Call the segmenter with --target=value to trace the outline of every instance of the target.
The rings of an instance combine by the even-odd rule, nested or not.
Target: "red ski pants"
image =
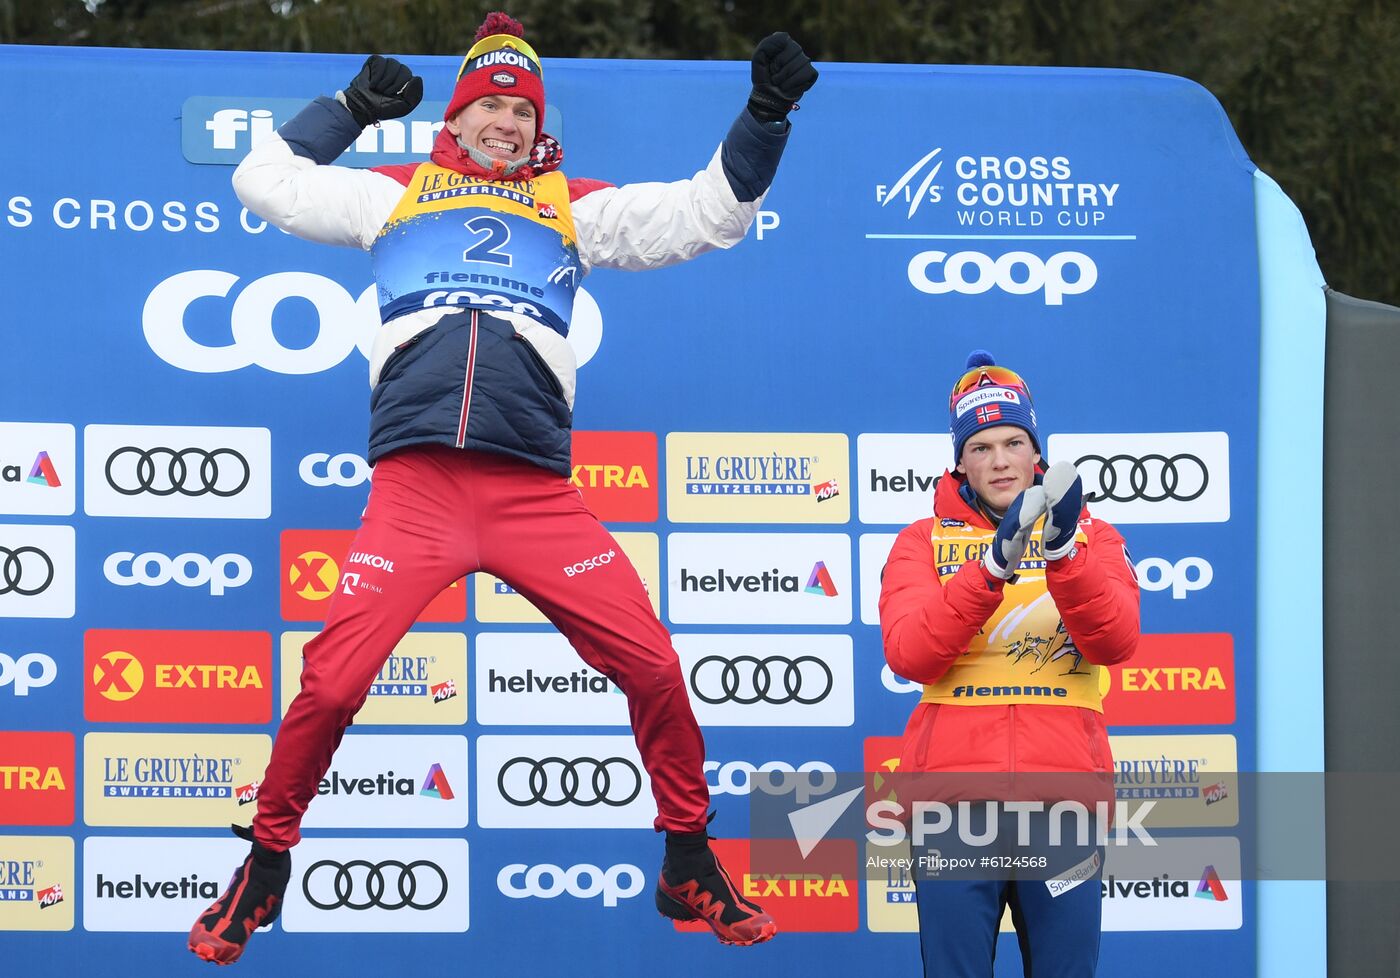
[[[703,771],[704,747],[670,636],[656,616],[638,574],[568,480],[541,467],[499,455],[425,445],[394,453],[376,464],[368,506],[351,549],[392,561],[392,572],[363,563],[355,567],[369,587],[332,595],[324,630],[305,647],[301,687],[281,723],[259,794],[254,838],[269,848],[283,851],[300,840],[300,821],[342,738],[388,656],[429,601],[452,582],[481,569],[498,576],[533,603],[559,629],[589,666],[613,680],[627,696],[632,729],[658,805],[657,829],[692,833],[705,829],[709,794]],[[617,559],[569,577],[562,569],[613,549]]]

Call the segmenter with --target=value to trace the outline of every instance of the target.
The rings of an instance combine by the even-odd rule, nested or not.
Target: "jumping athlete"
[[[560,143],[541,131],[546,109],[542,66],[518,22],[493,12],[464,59],[429,162],[364,170],[329,165],[370,125],[409,114],[422,98],[423,81],[395,60],[372,55],[342,93],[317,99],[249,153],[232,178],[241,202],[269,222],[307,240],[364,249],[371,255],[383,322],[371,355],[370,463],[376,465],[370,498],[351,550],[382,558],[359,567],[359,586],[333,595],[325,628],[305,647],[301,686],[278,730],[251,829],[234,828],[253,845],[224,894],[200,916],[188,936],[191,951],[216,964],[235,962],[253,931],[278,917],[303,814],[382,664],[428,602],[450,583],[479,570],[501,577],[545,614],[590,666],[614,681],[627,696],[631,726],[659,808],[654,827],[667,834],[655,902],[667,918],[704,920],[722,942],[743,945],[768,941],[778,929],[769,915],[737,892],[709,846],[703,742],[668,633],[655,615],[638,574],[569,481],[575,359],[566,338],[578,282],[593,268],[661,268],[742,241],[774,176],[790,130],[787,114],[818,76],[801,47],[782,32],[765,38],[754,51],[749,101],[706,167],[687,180],[619,186],[564,177]],[[616,557],[572,576],[564,569],[610,551]]]
[[[886,660],[896,674],[923,684],[925,690],[906,727],[899,763],[900,780],[915,787],[932,786],[940,799],[979,801],[1017,797],[1031,784],[1035,800],[1070,799],[1086,805],[1111,798],[1112,757],[1102,713],[1101,667],[1127,660],[1137,650],[1140,598],[1133,567],[1118,531],[1083,508],[1082,481],[1067,461],[1041,470],[1041,444],[1029,388],[1020,376],[976,350],[949,396],[956,471],[944,473],[935,490],[932,513],[899,533],[884,569],[879,611]],[[1027,974],[1090,977],[1096,969],[1101,919],[1102,847],[1042,849],[1041,871],[998,878],[953,879],[914,874],[924,975],[991,978],[999,921],[1010,905]],[[1002,814],[1000,823],[972,825],[974,837],[995,829],[1010,838],[1022,828]],[[1062,656],[1075,656],[1073,669],[1033,674]],[[1050,839],[1044,820],[1027,820],[1027,838]]]

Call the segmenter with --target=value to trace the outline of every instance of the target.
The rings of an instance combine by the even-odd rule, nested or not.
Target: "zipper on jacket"
[[[455,445],[458,449],[465,447],[470,410],[478,342],[478,310],[472,309],[471,314],[464,380],[463,398],[459,418],[459,426]]]
[[[1016,740],[1016,724],[1015,703],[1008,705],[1008,715],[1010,731],[1008,740],[1009,744],[1009,758],[1008,773],[1015,774]]]

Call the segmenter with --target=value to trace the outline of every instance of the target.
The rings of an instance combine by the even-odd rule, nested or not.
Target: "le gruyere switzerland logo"
[[[668,518],[679,523],[845,523],[850,520],[849,496],[841,491],[850,485],[848,438],[840,433],[714,433],[674,432],[666,436]]]

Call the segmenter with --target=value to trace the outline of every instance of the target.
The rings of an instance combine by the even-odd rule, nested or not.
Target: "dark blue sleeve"
[[[279,128],[278,133],[290,146],[294,154],[311,160],[318,165],[330,164],[357,139],[362,131],[347,108],[336,99],[322,96],[317,98],[293,118]]]
[[[766,124],[755,119],[745,106],[731,127],[722,144],[721,160],[725,174],[733,191],[740,202],[753,201],[765,193],[771,184],[788,138],[789,125],[784,122],[775,123],[782,129],[776,132]]]

